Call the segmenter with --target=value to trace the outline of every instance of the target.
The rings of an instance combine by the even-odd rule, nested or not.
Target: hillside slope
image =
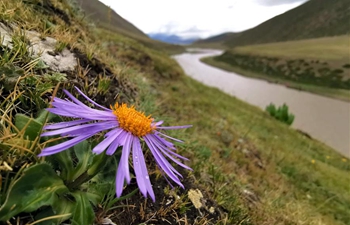
[[[97,0],[77,0],[79,5],[85,12],[88,18],[92,19],[96,23],[101,26],[117,31],[136,35],[146,37],[148,36],[145,34],[135,26],[123,18],[115,12],[101,2]]]
[[[255,44],[278,42],[322,37],[343,35],[348,34],[350,30],[349,25],[350,17],[350,13],[349,9],[350,5],[347,0],[336,0],[332,1],[326,0],[310,0],[304,4],[275,17],[253,28],[234,36],[230,35],[221,35],[219,36],[224,37],[219,40],[224,46],[231,47]],[[213,38],[209,38],[200,42],[211,43]]]
[[[159,50],[165,51],[170,54],[180,53],[185,51],[184,47],[178,45],[170,44],[158,41],[152,39],[140,30],[135,26],[120,16],[113,10],[112,10],[101,2],[97,0],[77,0],[78,5],[82,9],[89,20],[94,22],[99,28],[102,28],[110,31],[115,32],[137,40],[148,47]]]
[[[239,36],[240,33],[228,32],[226,33],[225,33],[209,37],[209,38],[199,40],[194,43],[198,44],[207,43],[211,43],[222,42],[227,40],[231,38],[235,38],[235,37]]]

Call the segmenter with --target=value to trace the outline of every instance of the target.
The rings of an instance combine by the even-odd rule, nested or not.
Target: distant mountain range
[[[220,44],[221,46],[230,48],[238,46],[286,41],[342,35],[350,34],[350,7],[349,0],[310,0],[305,3],[295,8],[273,18],[251,29],[238,33],[226,33],[198,41],[194,43],[203,45],[208,44]]]
[[[167,43],[176,44],[181,44],[183,45],[190,44],[199,39],[200,38],[183,38],[179,36],[171,34],[161,33],[149,33],[148,36],[153,39],[156,40],[162,41]]]

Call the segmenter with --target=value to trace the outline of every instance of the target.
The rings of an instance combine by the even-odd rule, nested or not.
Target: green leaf
[[[93,224],[94,218],[94,212],[91,204],[86,193],[79,191],[72,193],[75,199],[76,203],[75,207],[72,213],[72,224],[76,224],[79,225],[83,224],[86,225]]]
[[[67,198],[68,197],[61,196],[53,203],[52,208],[54,212],[54,215],[59,215],[70,214],[70,216],[62,217],[58,219],[52,220],[57,223],[55,224],[60,224],[64,221],[70,218],[71,218],[73,210],[76,208],[76,202],[73,201]]]
[[[16,114],[15,119],[15,124],[16,128],[20,131],[22,131],[25,129],[24,133],[24,137],[28,137],[29,140],[34,141],[39,135],[42,129],[43,125],[43,124],[39,122],[34,119],[27,116],[23,114]]]
[[[98,154],[100,155],[95,155],[93,158],[93,162],[92,162],[90,167],[87,171],[87,174],[91,176],[94,176],[104,168],[107,163],[108,159],[109,160],[106,154]]]
[[[74,146],[74,150],[75,154],[78,159],[78,162],[74,171],[73,180],[74,180],[86,171],[87,171],[92,162],[94,155],[93,156],[91,149],[91,145],[86,141],[84,141]]]
[[[37,164],[26,169],[21,177],[16,181],[12,185],[9,190],[4,203],[0,209],[0,221],[5,221],[18,214],[22,212],[30,212],[34,211],[43,206],[52,205],[55,200],[57,194],[60,194],[68,191],[62,180],[48,164]]]
[[[87,192],[85,193],[89,201],[95,206],[97,206],[98,203],[100,203],[104,195],[104,193],[95,193]]]
[[[62,177],[63,180],[68,181],[73,181],[74,171],[73,161],[70,150],[65,150],[51,156],[50,157],[58,162],[61,172],[60,177]]]

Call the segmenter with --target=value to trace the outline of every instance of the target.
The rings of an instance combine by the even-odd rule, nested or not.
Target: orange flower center
[[[153,119],[150,118],[150,116],[146,117],[143,113],[136,110],[135,110],[134,106],[129,107],[124,103],[120,105],[116,103],[113,109],[112,106],[113,114],[116,115],[120,127],[125,130],[130,132],[134,135],[140,137],[141,137],[152,132],[156,127],[151,125]]]

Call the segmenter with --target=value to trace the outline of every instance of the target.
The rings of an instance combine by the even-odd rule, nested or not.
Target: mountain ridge
[[[174,34],[160,33],[148,33],[148,36],[153,39],[156,40],[161,41],[172,44],[190,44],[199,39],[197,38],[184,38],[180,36]]]
[[[194,43],[196,44],[213,43],[212,39],[215,37],[221,37],[216,41],[227,47],[232,47],[248,45],[298,40],[313,38],[342,35],[350,33],[349,25],[350,17],[349,9],[350,5],[346,0],[336,0],[332,1],[326,0],[310,0],[305,3],[297,7],[275,17],[266,21],[255,27],[239,33],[233,36],[226,33],[205,39]]]
[[[94,22],[103,27],[117,31],[122,32],[127,34],[131,34],[144,37],[149,37],[134,25],[128,21],[118,14],[108,6],[101,2],[97,0],[77,0],[80,7],[86,13],[88,18],[92,19]]]

